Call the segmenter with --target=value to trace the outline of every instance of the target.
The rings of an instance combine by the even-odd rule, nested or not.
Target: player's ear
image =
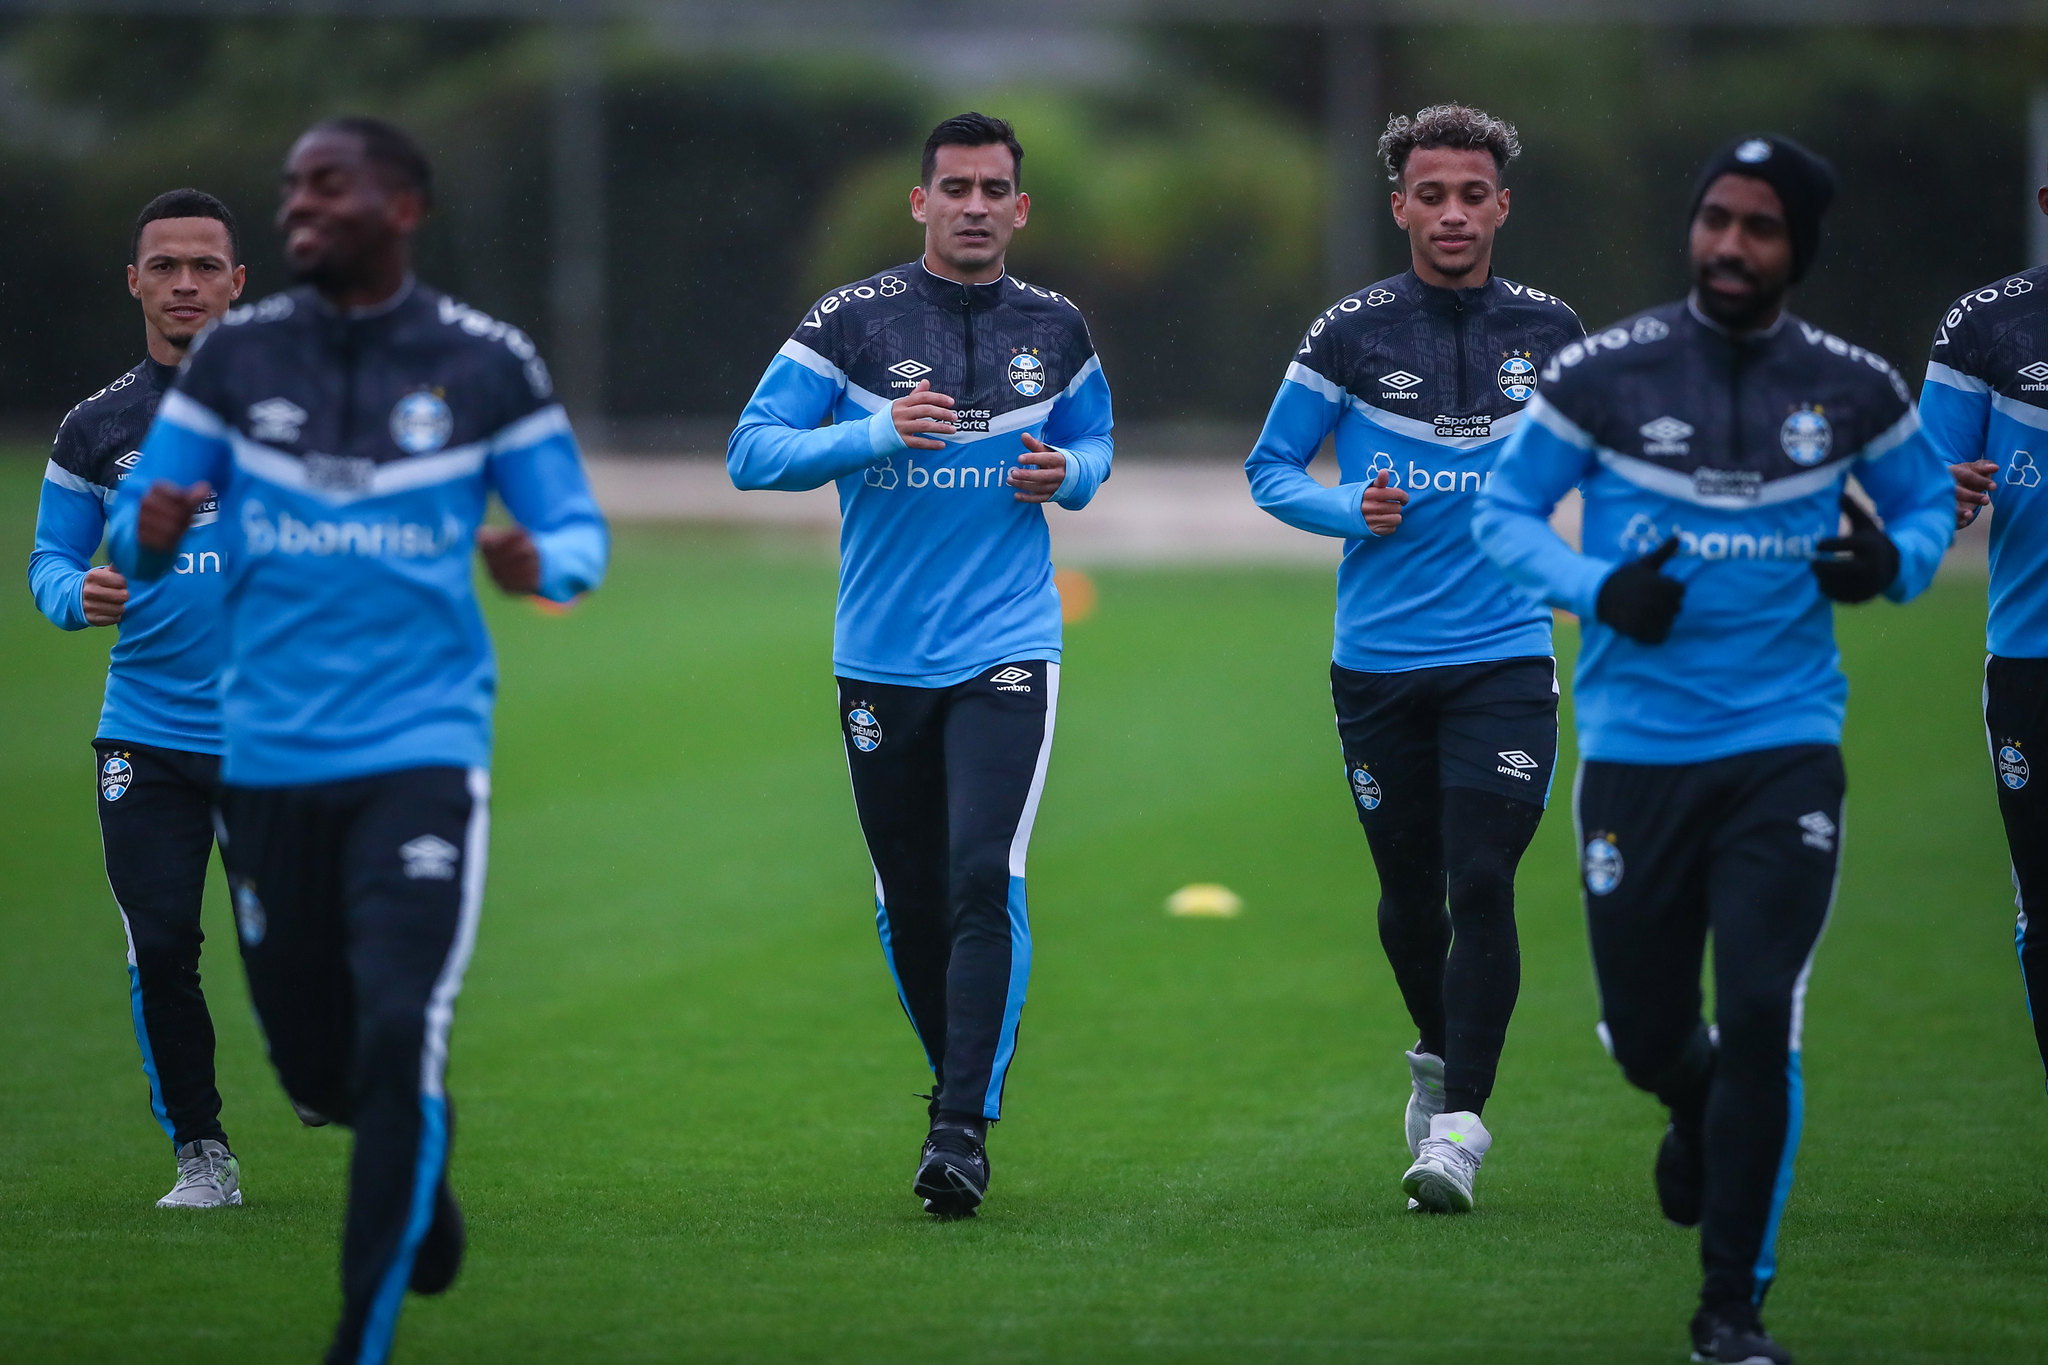
[[[1027,222],[1030,203],[1029,194],[1019,191],[1015,197],[1015,228],[1023,228]]]
[[[402,189],[391,195],[391,223],[399,232],[409,235],[417,230],[426,216],[425,198],[418,190]]]
[[[911,215],[914,221],[920,224],[925,224],[927,220],[926,213],[926,208],[928,197],[925,187],[921,185],[911,188],[910,197]]]
[[[139,275],[135,265],[131,264],[126,267],[127,284],[131,297],[140,298],[139,285]]]
[[[1504,224],[1508,217],[1510,209],[1510,190],[1504,186],[1497,191],[1498,215],[1496,226]]]
[[[238,300],[242,295],[246,282],[246,266],[238,264],[233,269],[231,276],[231,301]]]
[[[1398,228],[1404,231],[1408,229],[1408,224],[1405,211],[1406,197],[1402,190],[1397,188],[1390,192],[1390,205],[1393,218]]]

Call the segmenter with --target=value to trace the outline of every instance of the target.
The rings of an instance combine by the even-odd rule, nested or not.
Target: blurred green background
[[[1941,308],[1963,289],[2027,263],[2028,112],[2048,49],[2041,30],[2003,22],[1874,26],[1544,23],[1545,5],[1469,6],[1470,23],[1270,21],[1266,5],[1109,6],[1126,20],[1090,25],[1087,7],[1054,5],[1036,27],[1010,14],[979,36],[959,29],[957,5],[840,6],[826,28],[680,24],[681,4],[592,25],[563,26],[511,20],[84,14],[27,16],[0,6],[0,423],[38,439],[69,404],[132,362],[140,339],[120,277],[133,213],[158,190],[189,182],[219,193],[247,220],[253,296],[284,285],[268,229],[276,169],[293,134],[316,115],[376,111],[412,126],[437,158],[445,205],[424,240],[423,272],[436,283],[537,335],[580,419],[612,446],[671,449],[712,445],[805,305],[823,289],[913,257],[919,242],[905,205],[922,136],[939,117],[975,106],[1017,121],[1036,209],[1012,256],[1018,273],[1074,297],[1094,327],[1134,449],[1175,440],[1163,424],[1256,425],[1296,334],[1320,306],[1406,264],[1365,157],[1387,113],[1445,100],[1471,101],[1518,122],[1526,142],[1497,268],[1567,298],[1594,325],[1682,291],[1681,220],[1695,167],[1710,148],[1743,131],[1781,130],[1822,149],[1844,172],[1824,260],[1796,306],[1915,373]],[[956,25],[932,36],[913,21],[927,11]],[[1156,18],[1167,9],[1205,13],[1202,24]],[[1967,17],[1973,6],[1891,6]]]

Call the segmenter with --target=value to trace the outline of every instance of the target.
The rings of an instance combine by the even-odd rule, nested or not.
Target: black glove
[[[1661,644],[1668,638],[1685,594],[1685,585],[1660,573],[1660,568],[1676,554],[1680,543],[1674,535],[1650,553],[1621,565],[1602,582],[1596,601],[1596,619],[1621,633],[1644,644]]]
[[[1896,579],[1901,565],[1898,549],[1870,515],[1845,493],[1840,500],[1841,511],[1850,519],[1850,534],[1820,540],[1815,547],[1818,553],[1845,556],[1840,558],[1815,558],[1811,567],[1823,594],[1836,601],[1850,604],[1865,602],[1885,591]]]

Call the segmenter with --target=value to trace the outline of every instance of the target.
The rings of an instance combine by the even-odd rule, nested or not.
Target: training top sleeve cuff
[[[870,449],[876,457],[887,456],[908,448],[906,443],[894,424],[892,407],[886,406],[868,417]]]
[[[1051,501],[1058,502],[1070,495],[1077,482],[1079,474],[1079,461],[1072,451],[1060,446],[1052,446],[1048,443],[1050,449],[1057,451],[1064,457],[1065,463],[1062,481],[1052,496]]]

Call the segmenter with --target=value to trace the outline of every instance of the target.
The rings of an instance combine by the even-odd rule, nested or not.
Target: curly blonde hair
[[[1417,149],[1445,147],[1456,149],[1483,149],[1492,154],[1498,175],[1504,176],[1507,163],[1519,155],[1521,150],[1518,132],[1512,124],[1472,107],[1459,104],[1440,104],[1421,109],[1415,116],[1393,115],[1376,145],[1392,183],[1400,184],[1409,155]]]

